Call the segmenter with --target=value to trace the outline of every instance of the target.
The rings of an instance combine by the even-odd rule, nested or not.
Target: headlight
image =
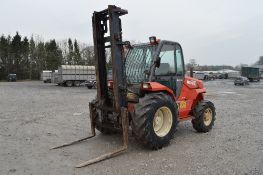
[[[150,83],[143,83],[142,85],[142,89],[151,89],[151,87]]]

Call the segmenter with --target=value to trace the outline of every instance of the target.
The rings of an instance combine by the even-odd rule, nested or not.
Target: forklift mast
[[[121,21],[120,16],[124,15],[128,13],[128,11],[112,5],[109,5],[108,8],[102,11],[93,13],[92,21],[93,25],[94,52],[95,56],[96,78],[97,80],[97,98],[98,108],[105,109],[119,113],[120,113],[122,107],[127,108],[126,91],[126,84],[124,59],[123,48],[124,43],[122,40],[122,32]],[[106,47],[111,49],[113,88],[113,99],[110,99],[109,94],[108,88],[107,73],[106,60],[107,62],[106,53]]]

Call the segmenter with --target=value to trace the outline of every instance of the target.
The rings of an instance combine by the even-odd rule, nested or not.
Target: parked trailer
[[[43,70],[41,74],[41,80],[45,83],[51,83],[51,77],[52,71],[50,70]]]
[[[255,81],[260,81],[260,77],[259,68],[253,67],[242,67],[241,70],[241,76],[246,77],[252,82],[252,81],[257,80]]]
[[[58,82],[58,70],[54,70],[56,71],[52,72],[51,77],[51,83],[53,83],[57,84]]]
[[[205,72],[194,72],[193,75],[194,78],[201,80],[209,80],[209,74]]]
[[[96,80],[95,71],[95,66],[90,66],[72,65],[62,65],[58,67],[58,84],[70,87],[73,86],[80,86],[80,84],[85,82],[86,81],[92,81]]]

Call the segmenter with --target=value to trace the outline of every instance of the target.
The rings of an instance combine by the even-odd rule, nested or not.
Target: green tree
[[[74,63],[74,55],[73,44],[71,38],[69,38],[68,41],[68,50],[67,61],[69,65],[75,64]]]
[[[23,79],[28,79],[30,74],[30,68],[29,51],[30,51],[29,48],[29,41],[26,36],[25,38],[24,36],[23,42],[22,40],[21,56],[21,61],[19,65],[19,68],[22,80]]]
[[[36,47],[36,66],[38,71],[38,75],[36,76],[40,77],[40,73],[42,70],[46,70],[47,68],[46,57],[47,53],[46,55],[45,45],[44,42],[39,42]]]
[[[85,64],[90,65],[95,65],[95,58],[93,46],[88,46],[84,48],[84,50],[83,48],[81,52],[82,58],[85,63]]]
[[[36,64],[36,46],[33,36],[31,36],[29,43],[29,79],[36,79],[39,77],[35,76],[33,75],[36,75],[37,72],[36,67],[37,67]]]
[[[0,79],[5,79],[8,73],[9,63],[9,59],[8,61],[9,55],[9,43],[8,38],[6,38],[3,34],[0,38]]]
[[[46,54],[46,68],[49,70],[55,70],[57,69],[60,64],[61,66],[62,59],[63,55],[62,57],[62,52],[57,45],[55,40],[50,40],[50,42],[46,42],[45,44]]]
[[[42,70],[55,70],[59,65],[64,64],[94,65],[94,53],[93,46],[89,46],[79,42],[75,39],[74,44],[70,38],[62,43],[51,40],[47,42],[43,42],[42,38],[38,36],[35,37],[31,36],[30,40],[26,37],[22,37],[18,32],[13,36],[3,36],[5,35],[0,36],[0,79],[6,79],[6,76],[11,73],[16,73],[18,79],[39,79]],[[108,66],[112,65],[111,64],[110,59],[110,55],[107,51],[106,56],[107,54]]]
[[[84,63],[82,59],[81,60],[81,56],[79,46],[77,41],[75,38],[74,43],[74,64],[81,65],[85,64]]]
[[[11,42],[11,51],[10,49],[11,53],[11,57],[9,57],[9,58],[11,62],[10,69],[9,73],[15,73],[17,74],[17,78],[19,79],[23,78],[22,77],[20,73],[21,73],[19,67],[20,64],[22,59],[22,44],[21,37],[17,31],[16,34],[13,38]]]

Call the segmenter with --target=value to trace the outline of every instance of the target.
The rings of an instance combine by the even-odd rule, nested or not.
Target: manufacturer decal
[[[182,101],[178,103],[177,102],[178,108],[179,109],[185,109],[187,105],[186,101]]]
[[[187,84],[191,85],[196,86],[196,81],[194,80],[187,80]]]

